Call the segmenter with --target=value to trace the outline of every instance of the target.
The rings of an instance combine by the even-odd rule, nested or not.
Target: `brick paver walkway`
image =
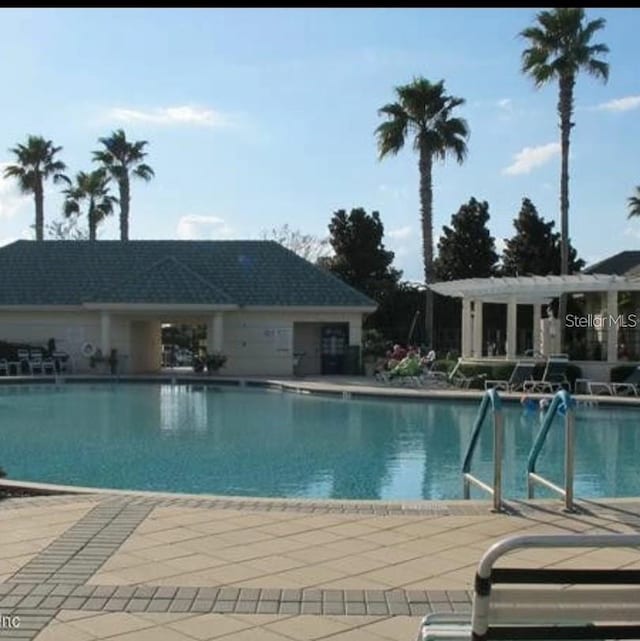
[[[480,555],[497,539],[515,533],[630,532],[640,530],[640,501],[619,501],[607,505],[584,501],[578,514],[563,514],[558,503],[514,504],[512,515],[490,514],[487,502],[415,503],[410,504],[162,498],[103,494],[6,500],[0,503],[0,617],[20,617],[20,627],[0,629],[0,641],[34,638],[38,641],[149,640],[223,639],[227,641],[262,640],[402,641],[415,639],[420,618],[429,611],[469,611],[474,570]],[[518,565],[557,567],[640,567],[638,550],[565,550],[521,551],[508,559]]]

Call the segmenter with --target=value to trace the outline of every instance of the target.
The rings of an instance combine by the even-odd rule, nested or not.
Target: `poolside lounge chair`
[[[449,641],[484,641],[488,639],[640,639],[640,571],[633,569],[586,569],[493,567],[498,559],[509,552],[523,548],[595,548],[599,549],[637,547],[640,543],[640,534],[614,534],[594,535],[570,534],[566,535],[535,535],[513,536],[500,541],[489,548],[480,561],[476,573],[472,612],[468,614],[434,613],[426,616],[421,622],[418,641],[436,641],[443,638]],[[504,587],[500,584],[531,585],[535,588]]]
[[[566,376],[566,371],[569,364],[568,356],[562,354],[560,355],[550,355],[547,360],[543,375],[540,380],[531,379],[523,383],[523,391],[530,392],[554,392],[562,388],[570,389],[570,383]]]
[[[9,364],[6,358],[2,358],[4,359],[0,359],[0,373],[2,373],[7,376],[9,375]]]
[[[494,388],[509,391],[515,391],[522,390],[525,382],[532,379],[533,372],[536,365],[534,361],[517,361],[515,366],[508,380],[485,380],[484,385],[486,389]]]
[[[640,364],[629,375],[623,382],[588,381],[587,386],[589,393],[593,395],[597,394],[620,395],[628,394],[633,395],[640,395]]]
[[[31,350],[30,355],[29,361],[28,361],[30,369],[32,376],[37,370],[40,374],[44,374],[44,370],[42,354],[41,350]]]
[[[636,395],[640,395],[640,364],[631,373],[624,382],[615,383],[611,383],[612,389],[616,395],[628,393]]]
[[[56,371],[60,373],[68,373],[72,371],[72,366],[71,359],[68,353],[63,351],[54,351],[52,356],[55,366]]]
[[[472,383],[486,379],[486,374],[475,374],[470,376],[466,375],[459,370],[462,364],[462,358],[459,358],[456,366],[449,372],[448,381],[455,386],[465,389],[469,389]]]
[[[25,365],[28,370],[30,374],[31,372],[30,357],[28,349],[21,348],[17,350],[17,360],[18,364],[17,371],[17,375],[22,375]]]

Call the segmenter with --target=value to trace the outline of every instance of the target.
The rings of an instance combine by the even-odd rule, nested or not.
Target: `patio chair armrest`
[[[505,380],[491,379],[486,379],[484,382],[484,387],[486,391],[491,388],[500,389],[507,391],[509,390],[509,382]]]

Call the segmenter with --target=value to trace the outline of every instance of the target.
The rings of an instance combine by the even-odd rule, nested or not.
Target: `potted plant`
[[[227,356],[220,352],[213,352],[215,353],[205,355],[205,362],[207,370],[209,374],[218,372],[220,368],[224,366],[227,360]]]

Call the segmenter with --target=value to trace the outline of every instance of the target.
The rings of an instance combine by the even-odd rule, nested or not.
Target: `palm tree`
[[[107,216],[112,214],[114,203],[118,201],[109,194],[109,183],[110,179],[105,169],[101,169],[90,172],[79,172],[76,177],[75,184],[63,192],[66,196],[63,207],[63,213],[68,218],[81,213],[81,203],[86,201],[89,232],[89,240],[93,241],[97,240],[97,227]]]
[[[574,88],[577,74],[583,70],[598,79],[608,80],[609,65],[597,57],[608,52],[609,48],[603,44],[591,44],[592,38],[607,22],[601,18],[586,23],[584,8],[558,8],[539,12],[536,17],[537,24],[522,31],[519,35],[528,41],[529,46],[522,52],[522,72],[532,78],[537,88],[557,79],[559,87],[558,113],[560,120],[561,144],[561,173],[560,196],[561,224],[561,275],[569,274],[569,158],[570,132],[574,124],[571,120],[574,108]],[[564,320],[566,309],[566,296],[562,296],[560,302],[560,320]],[[559,325],[564,329],[564,321]]]
[[[93,152],[93,160],[101,163],[110,176],[117,182],[119,190],[120,218],[121,241],[129,240],[130,183],[130,177],[133,176],[148,181],[155,175],[153,169],[143,161],[147,154],[144,149],[148,141],[129,142],[126,138],[125,132],[121,129],[113,132],[110,137],[99,138],[99,142],[103,145],[105,149]]]
[[[26,145],[20,144],[10,150],[16,157],[17,163],[6,167],[4,171],[4,177],[16,178],[22,193],[33,193],[35,204],[35,222],[36,240],[41,242],[44,238],[44,182],[50,178],[56,183],[63,181],[68,183],[69,179],[63,173],[67,166],[61,161],[55,159],[56,154],[60,152],[63,147],[54,147],[52,140],[46,140],[42,137],[29,135]]]
[[[629,211],[628,218],[636,217],[640,217],[640,186],[636,186],[636,196],[631,196],[628,200]]]
[[[427,302],[425,323],[427,344],[431,344],[433,339],[433,295],[428,285],[433,279],[433,215],[432,170],[434,158],[444,160],[450,153],[461,164],[467,155],[468,126],[465,120],[451,115],[455,108],[464,104],[464,99],[445,95],[444,80],[434,83],[420,76],[410,84],[396,87],[397,101],[384,106],[377,112],[388,120],[376,128],[380,160],[390,154],[395,155],[403,148],[408,137],[412,137],[414,150],[418,152],[420,179],[420,198],[424,276],[427,287]]]

